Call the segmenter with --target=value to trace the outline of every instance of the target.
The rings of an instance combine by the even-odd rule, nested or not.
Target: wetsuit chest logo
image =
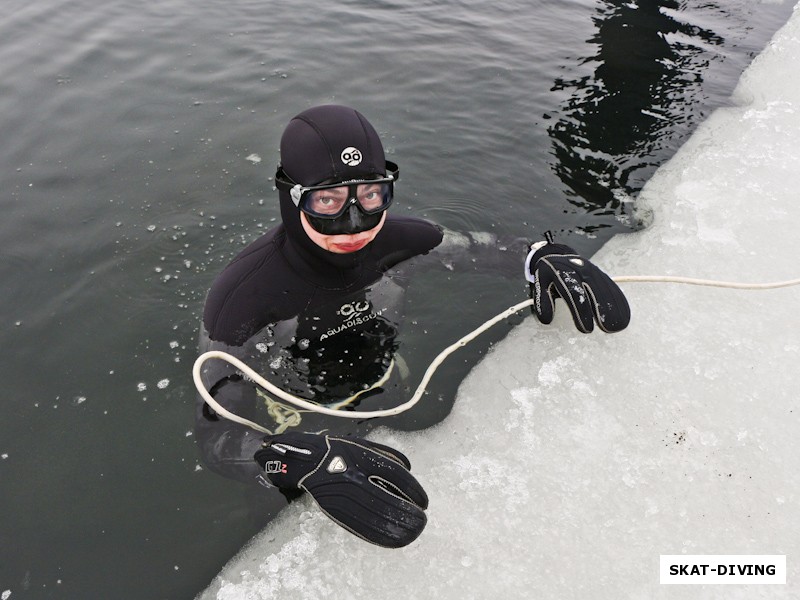
[[[358,316],[370,310],[371,306],[370,302],[366,300],[359,301],[342,305],[337,313],[346,319],[353,317],[354,315]]]
[[[322,334],[319,339],[323,340],[355,327],[364,325],[381,315],[383,311],[374,311],[371,302],[367,300],[361,300],[345,304],[335,313],[343,319],[340,324],[330,328],[327,332]]]

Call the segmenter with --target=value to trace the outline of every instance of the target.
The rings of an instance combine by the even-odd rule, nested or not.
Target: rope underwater
[[[272,434],[270,430],[254,422],[239,416],[222,407],[210,394],[203,383],[201,373],[202,365],[208,360],[214,358],[224,360],[235,367],[259,386],[291,404],[306,410],[340,418],[366,419],[397,415],[410,409],[421,399],[432,376],[441,363],[451,354],[462,347],[499,322],[532,305],[534,301],[529,299],[508,308],[443,350],[433,361],[427,369],[413,396],[407,401],[390,409],[367,411],[343,411],[318,405],[288,393],[268,381],[236,357],[221,351],[208,351],[197,358],[193,367],[193,380],[198,391],[208,405],[220,416],[263,433]],[[776,289],[800,284],[800,279],[766,283],[740,283],[670,276],[619,276],[611,278],[617,283],[638,282],[671,283],[750,290]],[[383,383],[387,377],[385,375],[377,385]]]

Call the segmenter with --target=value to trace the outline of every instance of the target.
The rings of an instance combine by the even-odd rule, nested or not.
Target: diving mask
[[[373,229],[379,224],[383,213],[392,202],[394,182],[399,178],[399,170],[396,164],[386,161],[387,176],[336,182],[312,186],[304,186],[296,183],[279,167],[275,177],[276,187],[281,190],[288,191],[293,202],[306,216],[309,223],[317,232],[328,235],[353,234]]]

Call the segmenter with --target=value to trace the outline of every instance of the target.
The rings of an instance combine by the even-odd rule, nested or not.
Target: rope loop
[[[446,357],[465,345],[499,322],[533,304],[533,300],[528,299],[505,310],[446,348],[438,355],[427,369],[414,395],[407,401],[393,408],[369,411],[345,411],[336,409],[354,401],[363,391],[330,407],[318,405],[288,393],[266,380],[238,358],[221,351],[209,351],[199,356],[194,363],[193,377],[196,388],[205,401],[219,416],[267,434],[280,433],[291,427],[299,425],[302,420],[302,412],[315,412],[340,418],[367,419],[397,415],[412,408],[422,397],[433,374]],[[238,369],[242,374],[273,395],[303,410],[299,410],[279,402],[261,390],[256,391],[267,403],[268,412],[278,425],[278,429],[274,432],[254,422],[239,416],[222,407],[210,394],[203,383],[201,375],[202,364],[213,358],[224,360]],[[740,283],[670,276],[619,276],[611,278],[617,283],[640,282],[671,283],[751,290],[776,289],[800,284],[800,279],[768,283]],[[391,367],[386,374],[369,389],[382,385],[388,378]]]

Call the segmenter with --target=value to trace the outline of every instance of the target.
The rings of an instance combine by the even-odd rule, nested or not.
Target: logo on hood
[[[362,155],[361,151],[354,147],[347,147],[342,151],[341,155],[341,159],[344,164],[348,166],[353,167],[359,165],[362,161]]]

